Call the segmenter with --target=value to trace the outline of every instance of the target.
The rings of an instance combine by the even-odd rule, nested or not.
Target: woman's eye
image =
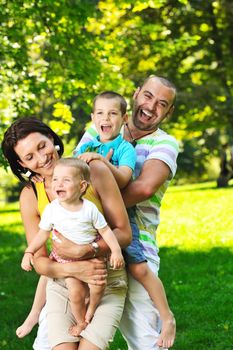
[[[39,149],[43,149],[45,146],[45,144],[41,144],[39,147]]]

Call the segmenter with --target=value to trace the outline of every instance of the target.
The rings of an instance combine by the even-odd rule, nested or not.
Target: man
[[[132,116],[128,124],[124,125],[123,132],[124,138],[136,146],[137,160],[134,179],[122,192],[122,194],[126,207],[130,207],[136,205],[136,217],[140,232],[140,237],[148,263],[153,272],[157,275],[159,268],[159,264],[158,249],[156,243],[156,232],[159,222],[159,216],[161,201],[164,194],[170,182],[176,171],[176,161],[178,153],[178,145],[175,139],[171,136],[159,129],[160,124],[167,118],[171,116],[174,110],[174,104],[176,97],[176,89],[174,85],[166,79],[158,76],[151,76],[145,80],[141,87],[137,89],[133,97],[133,105]],[[153,350],[158,349],[157,342],[160,325],[158,314],[150,299],[149,295],[141,285],[129,275],[129,289],[120,329],[128,344],[129,350]],[[95,136],[95,130],[89,129],[84,135],[81,141],[81,144],[87,141]],[[175,322],[172,318],[170,322]]]
[[[173,114],[176,95],[176,89],[174,85],[167,80],[161,77],[152,76],[146,79],[142,86],[137,89],[133,97],[133,106],[132,117],[124,129],[124,138],[131,142],[136,142],[136,146],[137,160],[134,180],[126,187],[122,193],[126,207],[136,205],[137,222],[140,230],[140,238],[150,267],[154,273],[158,274],[159,264],[158,250],[156,243],[156,232],[159,222],[159,210],[162,198],[170,182],[176,171],[176,160],[178,153],[178,145],[175,139],[159,129],[160,123]],[[128,294],[122,319],[120,329],[128,344],[129,350],[150,350],[160,349],[157,345],[159,326],[159,318],[148,294],[142,286],[129,275],[129,285]]]

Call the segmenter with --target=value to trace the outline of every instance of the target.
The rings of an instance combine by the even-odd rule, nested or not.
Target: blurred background
[[[92,99],[98,93],[104,90],[114,90],[124,95],[129,103],[136,87],[150,74],[162,75],[174,82],[178,90],[176,110],[169,123],[165,123],[163,127],[179,140],[181,151],[178,161],[178,172],[174,183],[179,184],[216,180],[216,185],[226,186],[231,176],[231,150],[233,143],[233,66],[232,62],[233,50],[233,3],[229,0],[206,1],[196,0],[107,0],[103,1],[89,0],[0,0],[1,12],[0,43],[1,47],[0,60],[0,142],[6,129],[17,118],[34,115],[47,123],[62,136],[65,143],[66,156],[70,154],[80,138],[90,117]],[[0,199],[11,201],[18,197],[17,181],[4,170],[6,163],[0,153],[0,174],[2,181]]]

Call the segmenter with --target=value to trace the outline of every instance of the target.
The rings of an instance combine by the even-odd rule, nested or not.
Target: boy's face
[[[116,98],[109,99],[101,97],[96,100],[93,112],[91,116],[100,137],[100,142],[107,142],[114,139],[119,135],[122,124],[126,121],[127,115],[122,116],[120,105],[120,101]]]
[[[55,195],[59,200],[59,202],[64,202],[68,204],[71,204],[79,201],[80,197],[83,192],[83,187],[87,181],[81,180],[77,170],[75,167],[60,165],[62,164],[57,164],[54,169],[52,181],[52,189]]]

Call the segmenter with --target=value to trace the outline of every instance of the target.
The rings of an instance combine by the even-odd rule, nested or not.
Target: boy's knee
[[[148,263],[142,262],[144,263],[133,264],[129,265],[129,271],[131,274],[135,279],[140,281],[146,278],[148,278],[147,277],[149,273],[149,268],[147,264]]]

